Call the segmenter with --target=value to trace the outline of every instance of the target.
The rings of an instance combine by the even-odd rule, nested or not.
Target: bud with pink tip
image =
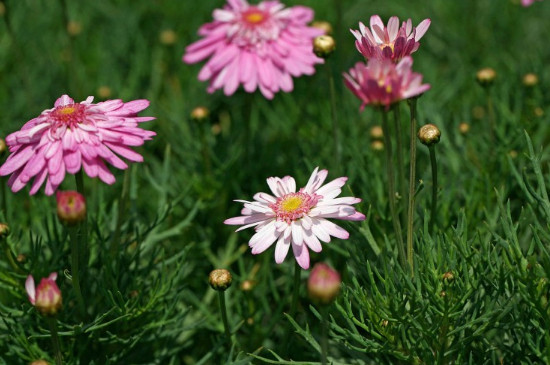
[[[56,193],[57,207],[57,214],[59,219],[62,223],[70,226],[83,222],[86,216],[86,202],[83,195],[75,191],[59,191]]]
[[[310,298],[322,304],[330,304],[336,297],[340,291],[341,281],[340,274],[325,263],[317,263],[312,270],[308,280],[308,291]]]
[[[32,275],[28,275],[25,286],[31,304],[35,306],[40,313],[44,315],[51,316],[55,315],[62,307],[62,298],[61,293],[56,283],[57,273],[53,272],[46,278],[41,279],[39,285],[35,289],[35,282]]]

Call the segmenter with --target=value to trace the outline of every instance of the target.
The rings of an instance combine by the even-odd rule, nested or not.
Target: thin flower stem
[[[15,256],[12,251],[7,242],[6,238],[0,238],[0,241],[4,250],[5,256],[13,270],[18,273],[25,273],[17,263],[15,259]]]
[[[328,313],[327,308],[326,306],[322,306],[321,310],[322,320],[322,325],[321,348],[321,365],[325,365],[329,362],[327,362],[328,350]]]
[[[382,109],[382,124],[386,155],[386,169],[388,181],[388,196],[390,208],[390,212],[398,246],[399,259],[404,269],[406,265],[406,259],[401,226],[398,214],[396,210],[395,193],[395,186],[394,165],[392,147],[391,138],[389,130],[387,112]]]
[[[225,291],[221,290],[219,292],[218,290],[218,294],[220,309],[225,333],[228,343],[232,343],[232,338],[231,333],[229,328],[229,324],[227,314],[225,299]]]
[[[117,222],[116,223],[115,230],[111,244],[109,249],[112,262],[115,262],[115,260],[119,251],[120,244],[121,230],[125,217],[126,207],[128,199],[131,181],[131,175],[130,168],[125,170],[124,175],[123,184],[120,198],[118,204]]]
[[[333,135],[336,165],[339,170],[341,169],[342,149],[340,138],[340,133],[338,123],[337,115],[336,96],[334,80],[332,69],[326,65],[326,68],[328,73],[330,93],[331,110],[331,114],[333,129]]]
[[[297,310],[297,306],[300,288],[301,274],[301,268],[298,263],[299,262],[295,261],[294,282],[293,293],[290,311],[290,316],[294,319]]]
[[[487,101],[487,106],[489,118],[490,127],[491,131],[491,138],[492,142],[495,142],[496,136],[496,124],[495,115],[492,96],[491,92],[490,87],[486,87]]]
[[[0,187],[0,191],[2,203],[2,208],[4,215],[4,220],[7,221],[9,220],[7,206],[8,208],[7,202],[6,185],[3,178],[1,180],[0,178],[0,183],[2,186]]]
[[[55,317],[50,317],[52,318],[47,318],[47,321],[49,325],[52,343],[56,365],[62,365],[63,361],[60,345],[57,329],[57,321]]]
[[[411,276],[414,272],[413,244],[414,242],[413,231],[414,215],[416,172],[416,124],[417,126],[416,117],[416,98],[409,99],[410,117],[410,163],[409,186],[408,206],[407,225],[407,259],[411,272]]]
[[[402,133],[399,104],[393,105],[394,125],[396,136],[396,145],[397,163],[398,167],[397,172],[397,192],[400,196],[401,199],[405,199],[406,202],[406,196],[404,187],[405,183],[405,174],[404,153]],[[405,209],[398,209],[398,212],[401,212],[401,223],[405,225],[405,220],[404,216],[405,212]]]
[[[71,249],[71,268],[72,282],[81,315],[85,315],[85,306],[83,296],[81,290],[80,284],[79,263],[79,240],[78,227],[68,227],[69,232]]]
[[[433,228],[436,221],[437,197],[438,182],[437,165],[435,147],[434,145],[428,146],[430,155],[431,166],[432,176],[432,195],[431,214],[429,226],[429,234],[433,233]]]

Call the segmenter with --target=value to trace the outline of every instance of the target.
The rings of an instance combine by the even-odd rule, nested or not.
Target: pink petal
[[[297,245],[293,243],[292,244],[293,252],[297,262],[302,269],[307,270],[309,267],[310,263],[310,259],[308,249],[306,245]]]

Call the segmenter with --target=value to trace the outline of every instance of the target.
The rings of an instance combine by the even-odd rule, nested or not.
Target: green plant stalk
[[[80,227],[69,227],[68,229],[70,238],[71,254],[71,270],[72,282],[81,315],[85,315],[85,306],[83,296],[81,290],[80,284],[79,261],[79,244],[80,246],[78,230],[82,228],[82,224]]]
[[[201,146],[201,152],[203,160],[205,174],[208,176],[212,176],[212,171],[210,155],[207,141],[206,136],[205,130],[207,127],[208,118],[206,120],[201,122],[198,127],[200,136]]]
[[[322,365],[326,365],[328,363],[327,359],[328,353],[328,313],[327,308],[324,304],[321,308],[322,322],[321,348],[321,363]]]
[[[404,246],[401,226],[398,214],[396,210],[395,193],[395,183],[393,155],[391,139],[389,131],[387,113],[384,109],[381,110],[382,116],[382,124],[385,147],[386,155],[386,169],[388,181],[388,196],[390,208],[390,212],[398,246],[399,259],[404,269],[405,268],[406,262],[405,250]]]
[[[394,125],[396,136],[396,144],[397,166],[398,166],[397,173],[397,192],[405,202],[406,200],[406,196],[404,187],[405,183],[405,174],[404,153],[401,123],[400,116],[399,104],[397,104],[392,107],[394,118]],[[401,224],[405,224],[405,220],[404,215],[405,209],[398,209],[398,213],[403,213],[400,214],[401,220]]]
[[[225,291],[219,289],[218,293],[219,303],[222,320],[226,337],[228,343],[232,343],[232,339],[231,332],[230,332],[226,306],[225,299]]]
[[[436,221],[437,201],[438,178],[437,169],[437,165],[435,147],[434,145],[428,146],[430,156],[432,177],[432,194],[431,209],[431,213],[429,225],[429,233],[432,234],[434,225]]]
[[[442,323],[440,329],[440,336],[439,334],[440,341],[438,355],[437,364],[442,365],[446,364],[445,359],[445,354],[447,346],[447,336],[449,328],[449,305],[447,295],[444,299],[445,303],[444,304],[444,309]]]
[[[336,157],[336,165],[338,169],[341,169],[342,149],[340,138],[340,133],[339,129],[337,116],[336,95],[333,73],[331,68],[325,65],[328,73],[330,94],[331,112],[332,125],[333,129],[333,134],[334,146]]]
[[[290,311],[290,315],[293,319],[297,311],[297,306],[300,288],[301,268],[296,260],[295,262],[294,275],[294,283],[293,292]]]
[[[410,161],[409,184],[408,206],[407,223],[407,259],[411,272],[411,276],[414,272],[413,244],[414,242],[413,231],[414,215],[416,168],[416,124],[417,126],[416,117],[416,104],[417,98],[409,99],[410,117]]]
[[[52,343],[56,365],[62,365],[63,361],[60,345],[57,329],[57,321],[55,317],[51,317],[46,319],[50,328],[50,331]]]
[[[0,239],[1,244],[8,262],[15,272],[20,273],[24,273],[24,272],[18,264],[15,259],[15,256],[10,248],[6,238],[2,238],[4,239]]]
[[[491,139],[494,143],[495,140],[496,132],[496,122],[494,108],[492,96],[490,88],[490,86],[486,86],[487,103],[487,107],[491,133],[490,131]]]
[[[4,215],[4,220],[7,221],[9,220],[7,206],[8,206],[7,203],[6,184],[3,178],[1,179],[0,180],[0,184],[2,185],[0,189],[1,198],[2,202],[2,208]]]
[[[118,206],[117,220],[116,224],[115,229],[109,250],[112,262],[115,262],[120,246],[121,228],[125,218],[126,207],[128,199],[131,181],[131,177],[130,168],[125,170],[124,175],[123,184]]]

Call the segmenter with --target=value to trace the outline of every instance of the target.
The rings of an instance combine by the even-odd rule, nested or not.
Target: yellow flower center
[[[288,196],[285,200],[281,202],[280,208],[286,212],[287,213],[291,213],[295,211],[300,208],[303,202],[303,199],[299,196],[294,196],[290,195],[292,196]]]
[[[264,21],[265,17],[265,16],[262,12],[253,10],[245,15],[244,17],[247,22],[251,24],[258,24]]]
[[[73,114],[76,110],[76,108],[72,106],[66,106],[61,108],[57,111],[57,112],[62,115],[68,115]]]

